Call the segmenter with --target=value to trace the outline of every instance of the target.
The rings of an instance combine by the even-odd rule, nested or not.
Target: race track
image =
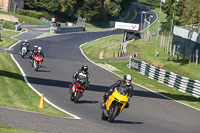
[[[94,124],[110,131],[122,133],[199,133],[200,121],[200,112],[184,105],[168,99],[137,86],[135,86],[134,95],[131,100],[129,108],[124,110],[116,119],[113,124],[101,120],[101,110],[99,105],[102,100],[103,95],[116,80],[121,78],[109,72],[104,69],[97,66],[86,59],[82,54],[79,48],[80,45],[93,40],[113,34],[122,33],[122,31],[116,30],[110,31],[66,34],[39,39],[30,40],[31,46],[38,45],[43,47],[45,54],[45,59],[42,68],[37,72],[35,72],[29,61],[28,57],[22,59],[19,54],[19,45],[16,45],[13,49],[14,57],[23,69],[26,75],[28,80],[35,89],[44,94],[47,99],[61,108],[69,112],[82,118],[80,121],[84,124],[88,124],[95,125]],[[84,96],[81,98],[79,103],[75,104],[70,101],[70,96],[68,92],[69,85],[72,80],[72,76],[75,71],[80,68],[84,64],[89,65],[89,72],[91,76],[91,84],[87,91],[85,91]],[[98,132],[102,131],[98,128]],[[85,129],[83,129],[83,133],[84,133]]]
[[[81,53],[79,46],[84,43],[102,37],[119,32],[121,31],[107,31],[105,32],[77,33],[50,37],[46,38],[33,40],[30,42],[31,46],[36,44],[43,47],[45,54],[45,60],[42,67],[39,72],[35,72],[29,61],[28,57],[23,59],[18,55],[19,45],[14,46],[15,59],[17,60],[27,76],[28,80],[39,92],[44,93],[45,97],[53,103],[65,110],[81,117],[83,122],[86,121],[92,123],[96,123],[117,132],[124,132],[128,133],[137,132],[144,133],[149,132],[156,133],[154,132],[170,133],[186,133],[190,132],[195,133],[199,133],[200,119],[200,115],[199,111],[193,109],[173,101],[165,98],[139,87],[135,87],[134,95],[130,103],[130,107],[122,112],[116,119],[115,123],[109,123],[101,120],[100,116],[101,114],[101,110],[99,105],[102,100],[102,96],[112,83],[121,78],[95,65],[87,60]],[[84,64],[89,65],[89,70],[91,77],[91,84],[88,90],[84,94],[84,96],[80,99],[80,103],[75,104],[69,100],[70,96],[68,92],[68,89],[73,73],[83,65]]]

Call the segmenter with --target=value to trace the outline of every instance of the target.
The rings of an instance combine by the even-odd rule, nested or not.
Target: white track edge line
[[[161,96],[174,101],[178,103],[182,104],[186,106],[194,109],[200,111],[200,109],[197,108],[187,104],[181,102],[174,99],[161,94],[149,89],[150,88],[147,88],[141,85],[134,83],[132,83],[140,87],[149,91],[157,94]],[[123,78],[110,70],[107,69],[103,67],[98,65],[91,60],[84,54],[82,49],[81,48],[82,45],[85,45],[90,42],[96,41],[100,39],[105,38],[105,37],[101,37],[103,38],[99,38],[95,40],[84,43],[79,46],[79,48],[81,51],[81,52],[86,59],[95,65],[100,67],[108,71],[121,78]],[[112,36],[111,34],[110,36]],[[109,36],[105,36],[107,37]]]

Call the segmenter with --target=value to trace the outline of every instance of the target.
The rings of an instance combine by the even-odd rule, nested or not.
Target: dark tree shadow
[[[24,81],[24,80],[23,76],[17,73],[5,71],[4,70],[0,70],[0,76],[5,76],[6,77],[15,79]]]
[[[27,76],[28,82],[32,84],[35,84],[48,86],[52,86],[64,88],[69,88],[71,83],[71,81],[65,81],[50,79],[34,77]],[[133,92],[133,96],[145,97],[156,98],[160,99],[171,100],[167,98],[159,95],[155,93],[149,91],[135,90]],[[162,92],[160,94],[173,98],[177,100],[184,100],[192,102],[196,101],[198,102],[200,101],[199,99],[192,96],[186,95],[182,94],[184,95],[171,94]],[[5,71],[4,70],[0,70],[0,76],[4,76],[6,77],[13,78],[15,79],[24,81],[24,80],[23,76],[17,73]],[[94,85],[92,83],[86,91],[106,92],[108,91],[110,86],[106,86]],[[98,101],[82,101],[82,103],[91,103],[96,102]]]
[[[79,100],[77,104],[95,104],[100,102],[98,101],[94,101],[84,100],[80,100],[80,102]]]
[[[40,70],[40,69],[36,72],[52,72],[48,70]]]
[[[183,95],[179,94],[181,95],[177,94],[173,94],[162,92],[160,92],[160,94],[170,97],[177,100],[183,100],[193,102],[200,102],[200,99],[194,97],[189,95]]]

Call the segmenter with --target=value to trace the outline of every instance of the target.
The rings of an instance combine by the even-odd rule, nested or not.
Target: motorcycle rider
[[[27,48],[27,52],[30,52],[30,45],[28,41],[26,40],[25,40],[21,43],[20,54],[23,47],[26,47]]]
[[[88,70],[88,66],[86,65],[84,65],[80,68],[82,69],[77,70],[74,74],[72,78],[73,78],[73,80],[72,84],[71,84],[69,89],[70,91],[69,92],[71,93],[71,88],[74,83],[74,81],[75,83],[77,79],[80,75],[86,77],[86,87],[89,87],[90,80],[90,76]]]
[[[36,45],[35,44],[33,48],[30,52],[30,59],[32,59],[32,55],[34,55],[34,57],[38,49],[38,46]]]
[[[119,80],[112,85],[111,86],[109,90],[109,91],[104,94],[103,99],[104,100],[102,104],[102,108],[105,109],[106,107],[105,108],[105,103],[109,97],[114,91],[115,88],[117,87],[121,87],[125,89],[126,89],[126,90],[128,93],[128,100],[129,102],[132,96],[133,88],[133,84],[131,83],[132,79],[131,75],[129,74],[125,74],[123,80]],[[130,107],[129,106],[129,104],[128,101],[125,107],[126,108]]]
[[[37,51],[36,51],[35,55],[39,55],[43,57],[44,59],[44,53],[42,49],[42,47],[38,47]]]

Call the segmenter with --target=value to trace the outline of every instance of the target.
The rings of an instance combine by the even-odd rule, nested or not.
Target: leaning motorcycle
[[[107,121],[112,122],[120,113],[124,108],[128,101],[128,93],[124,88],[120,87],[116,87],[114,90],[114,91],[109,97],[106,101],[105,104],[106,108],[104,109],[102,109],[102,114],[101,116],[102,120],[109,120]]]
[[[34,57],[33,66],[36,72],[37,70],[38,72],[39,67],[41,67],[43,59],[44,58],[40,55],[35,55]]]
[[[25,55],[26,56],[28,51],[27,48],[28,47],[23,46],[21,49],[21,50],[20,52],[22,57],[23,59]]]
[[[74,103],[77,103],[80,98],[83,94],[83,93],[86,88],[86,77],[82,76],[79,76],[77,79],[70,88],[71,89],[70,94],[71,92],[71,99],[70,97],[71,101],[74,101]]]

